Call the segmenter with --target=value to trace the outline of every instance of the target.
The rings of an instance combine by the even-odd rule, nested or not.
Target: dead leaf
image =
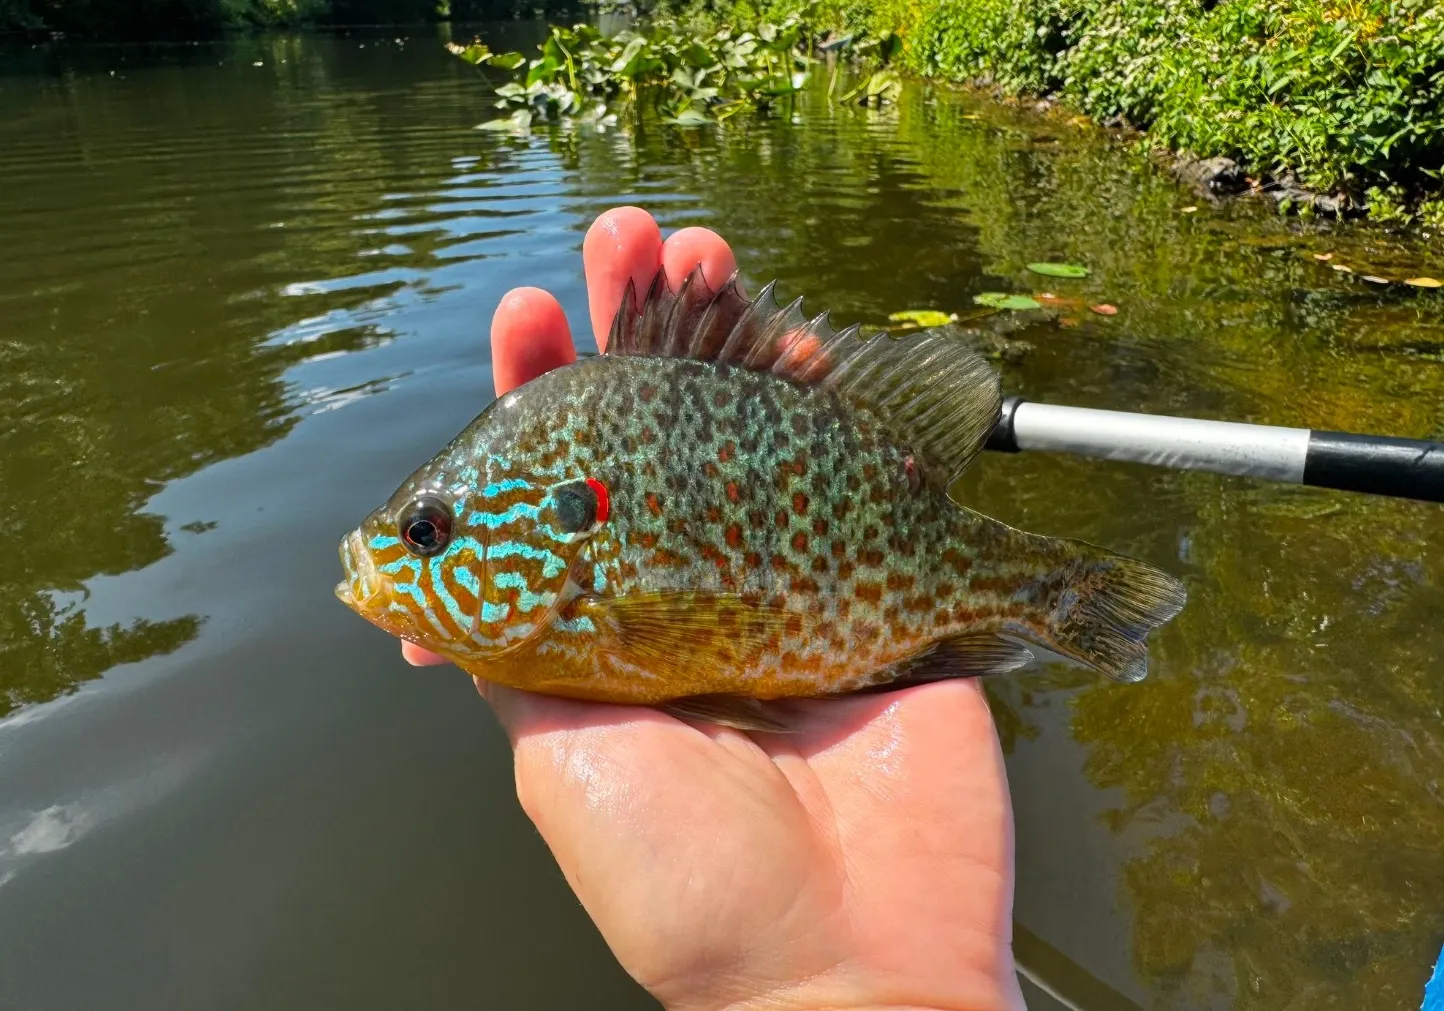
[[[1353,269],[1343,264],[1336,264],[1329,264],[1334,271],[1348,273],[1354,273]]]
[[[1405,280],[1404,283],[1410,285],[1423,288],[1437,288],[1444,287],[1444,283],[1432,277],[1418,277]]]
[[[1090,306],[1090,310],[1097,314],[1107,316],[1113,316],[1117,314],[1118,310],[1114,305],[1104,303]]]
[[[1331,252],[1325,253],[1317,253],[1313,254],[1313,258],[1317,260],[1326,262],[1332,259],[1335,254]]]
[[[1388,279],[1374,275],[1362,275],[1363,280],[1377,284],[1387,284],[1391,283]]]
[[[1198,210],[1197,206],[1190,205],[1185,207],[1181,208],[1181,213],[1188,214],[1194,213]]]
[[[1034,299],[1048,306],[1061,309],[1080,308],[1085,303],[1081,299],[1062,296],[1049,292],[1034,294]]]
[[[1076,317],[1060,317],[1057,322],[1060,327],[1069,328],[1075,327],[1079,321]]]

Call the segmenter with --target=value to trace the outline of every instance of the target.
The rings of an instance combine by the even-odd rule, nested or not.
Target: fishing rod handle
[[[1199,470],[1378,495],[1444,502],[1444,444],[1419,440],[1039,404],[1011,396],[1005,400],[1000,420],[986,446],[1003,453],[1029,450],[1059,452],[1180,469]]]

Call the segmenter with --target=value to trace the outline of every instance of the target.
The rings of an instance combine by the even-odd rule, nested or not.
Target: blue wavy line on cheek
[[[468,566],[458,564],[453,571],[455,581],[475,597],[481,597],[481,589],[480,582],[475,572]]]
[[[557,597],[555,593],[536,594],[532,592],[524,577],[519,573],[503,571],[496,574],[492,580],[497,587],[518,590],[517,609],[520,613],[526,614],[540,607],[547,607]]]
[[[429,560],[428,565],[435,594],[455,623],[464,628],[467,623],[461,608],[447,588],[443,580],[444,564],[450,553],[434,557]]]
[[[492,498],[512,490],[526,490],[532,487],[531,482],[518,478],[507,478],[487,485],[479,494],[485,498]]]
[[[405,570],[409,575],[412,582],[420,579],[420,559],[410,556],[403,557],[378,567],[381,572],[388,575],[398,576]]]
[[[385,550],[398,545],[400,543],[399,538],[389,535],[378,535],[373,536],[368,544],[372,550],[379,551]]]
[[[538,548],[520,541],[505,541],[490,546],[486,556],[488,561],[518,556],[543,562],[543,578],[554,578],[562,573],[567,568],[565,560],[545,549]]]
[[[511,608],[506,604],[494,604],[483,600],[481,611],[481,621],[487,623],[497,623],[505,620]]]
[[[468,524],[493,529],[516,521],[523,518],[535,519],[539,512],[539,507],[533,504],[522,502],[513,505],[503,512],[474,511],[468,515],[467,520]]]

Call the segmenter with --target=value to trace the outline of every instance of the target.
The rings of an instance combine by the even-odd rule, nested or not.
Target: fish
[[[1001,415],[1001,378],[988,362],[955,336],[934,330],[866,335],[858,324],[835,330],[827,313],[808,318],[799,299],[781,305],[773,282],[749,301],[734,276],[713,292],[696,270],[675,289],[660,271],[643,296],[629,283],[602,353],[582,356],[499,397],[341,540],[339,598],[368,621],[496,684],[572,699],[655,707],[670,714],[749,730],[778,731],[787,726],[766,705],[784,699],[833,697],[1013,671],[1033,660],[1037,645],[1120,682],[1137,682],[1148,673],[1147,636],[1185,607],[1184,583],[1152,565],[1088,543],[1020,531],[956,502],[948,490],[983,447]]]

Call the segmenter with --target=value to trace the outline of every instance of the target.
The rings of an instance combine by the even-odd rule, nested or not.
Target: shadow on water
[[[667,229],[706,224],[730,238],[752,291],[768,279],[839,321],[881,325],[898,308],[968,313],[985,290],[1051,295],[1044,312],[963,321],[1031,349],[1002,365],[1009,389],[1045,401],[1414,436],[1444,436],[1444,297],[1361,280],[1444,270],[1437,251],[1374,231],[1279,221],[1245,205],[1214,208],[1159,178],[1091,129],[919,86],[884,113],[830,106],[820,89],[792,108],[715,133],[645,125],[602,134],[558,129],[523,141],[471,130],[488,112],[474,73],[439,50],[446,28],[40,54],[0,76],[1,313],[0,368],[0,715],[11,714],[0,792],[1,993],[30,1006],[233,1007],[387,1006],[418,993],[440,1005],[486,997],[514,1006],[648,1007],[612,965],[509,798],[505,751],[462,686],[398,670],[393,650],[330,605],[335,536],[484,405],[491,378],[481,333],[495,300],[512,284],[553,285],[577,322],[586,319],[576,251],[593,215],[622,201],[648,206]],[[1188,579],[1191,606],[1157,638],[1150,680],[1124,688],[1046,664],[991,687],[1018,811],[1018,954],[1042,988],[1081,1008],[1414,1008],[1444,929],[1439,656],[1444,655],[1444,516],[1438,508],[1026,454],[979,461],[958,489],[969,505],[1030,530],[1083,538],[1146,558]],[[85,791],[167,754],[186,756],[141,816],[76,814]],[[59,971],[66,951],[98,944],[140,906],[147,925],[77,980]],[[1087,263],[1086,281],[1043,280],[1023,268],[1038,259]],[[77,715],[40,721],[58,698],[105,674]],[[191,959],[190,975],[157,981],[158,949]],[[535,951],[566,954],[577,979],[551,978]],[[483,31],[498,49],[538,30],[526,23]],[[218,935],[236,967],[217,969]]]

